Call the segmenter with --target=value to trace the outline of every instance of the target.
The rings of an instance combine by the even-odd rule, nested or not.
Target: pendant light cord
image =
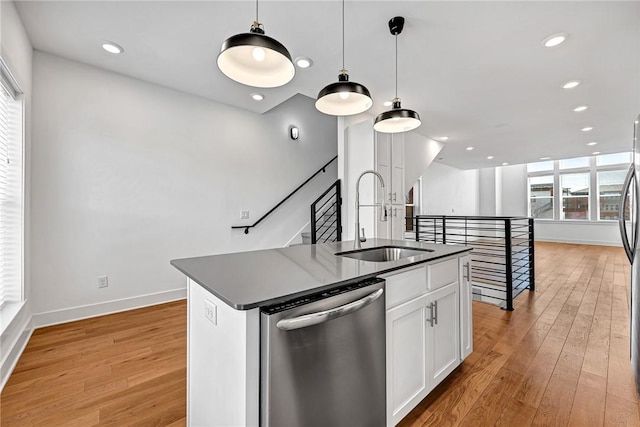
[[[259,13],[258,6],[258,0],[256,0],[256,22],[259,22],[259,15],[258,11]]]
[[[344,25],[345,20],[344,16],[345,4],[345,0],[342,0],[342,70],[344,73],[345,67],[344,63],[345,63],[344,57],[345,59],[345,23]]]
[[[397,33],[395,36],[395,97],[397,100],[398,96],[398,56],[397,37]]]

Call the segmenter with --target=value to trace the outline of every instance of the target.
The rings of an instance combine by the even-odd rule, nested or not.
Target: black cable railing
[[[311,244],[330,242],[341,241],[342,228],[341,221],[341,207],[342,203],[340,185],[339,179],[311,204]]]
[[[421,215],[414,217],[416,240],[435,243],[468,245],[474,247],[471,253],[472,263],[471,279],[474,299],[494,303],[507,310],[513,310],[513,300],[526,289],[535,291],[534,234],[534,219],[527,217],[494,217],[472,216]]]
[[[286,202],[290,198],[301,189],[314,178],[321,173],[326,172],[326,168],[339,157],[337,155],[328,162],[295,189],[281,201],[277,204],[251,225],[240,225],[230,227],[233,229],[244,229],[244,234],[249,234],[249,229],[255,227],[278,208]]]

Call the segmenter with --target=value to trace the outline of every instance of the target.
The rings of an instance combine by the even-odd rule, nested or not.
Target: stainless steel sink
[[[334,255],[372,262],[383,262],[394,261],[414,256],[424,255],[429,252],[435,252],[430,249],[396,246],[382,246],[371,248],[337,253]]]

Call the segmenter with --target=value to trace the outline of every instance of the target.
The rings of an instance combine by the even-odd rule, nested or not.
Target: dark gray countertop
[[[427,248],[434,250],[421,255],[390,262],[369,262],[334,255],[338,252],[353,250],[353,241],[339,242],[311,245],[299,245],[282,248],[171,260],[170,264],[235,309],[244,310],[279,303],[296,297],[303,296],[359,280],[374,277],[381,274],[471,250],[470,247],[449,245],[431,244],[412,241],[400,241],[381,239],[371,239],[362,244],[362,249],[386,245],[392,245]]]

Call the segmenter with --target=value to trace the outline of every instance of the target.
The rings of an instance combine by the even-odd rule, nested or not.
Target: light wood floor
[[[474,302],[474,353],[401,422],[401,426],[548,426],[561,425],[584,426],[640,426],[640,408],[629,361],[629,267],[621,248],[536,243],[537,291],[530,294],[526,291],[516,299],[515,312],[505,312],[492,305]],[[186,307],[184,301],[36,330],[0,398],[1,425],[86,426],[99,425],[182,426],[185,422],[185,377]]]

